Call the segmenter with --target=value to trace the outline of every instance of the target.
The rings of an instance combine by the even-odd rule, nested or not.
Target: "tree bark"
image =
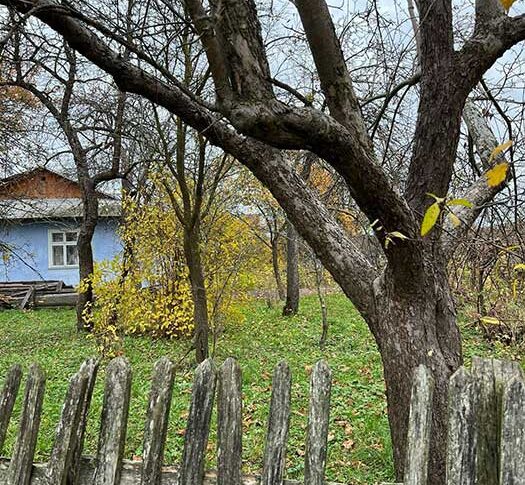
[[[287,221],[287,277],[286,300],[283,310],[283,316],[288,316],[297,314],[299,308],[300,292],[299,269],[298,235],[296,230],[291,222]]]
[[[404,472],[409,406],[413,371],[421,362],[431,369],[439,392],[434,394],[430,459],[428,472],[429,484],[440,485],[445,483],[445,469],[447,426],[447,397],[448,381],[451,375],[462,364],[461,339],[457,325],[453,301],[445,271],[445,264],[435,263],[429,257],[417,286],[411,283],[404,288],[388,267],[383,277],[375,281],[374,290],[377,301],[377,314],[368,321],[380,350],[383,362],[388,408],[388,414],[392,438],[397,481],[402,481]]]
[[[190,230],[184,229],[184,253],[189,273],[194,309],[194,323],[195,327],[194,336],[194,341],[196,352],[196,362],[200,363],[208,358],[208,346],[209,320],[207,304],[207,297],[205,283],[204,270],[202,264],[199,247],[200,241],[200,235],[198,223]]]

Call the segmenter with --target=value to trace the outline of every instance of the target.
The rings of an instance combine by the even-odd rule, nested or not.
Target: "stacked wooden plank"
[[[73,306],[76,304],[77,296],[73,287],[66,286],[63,281],[41,281],[0,282],[0,308],[14,308],[25,309],[31,307],[62,306]]]

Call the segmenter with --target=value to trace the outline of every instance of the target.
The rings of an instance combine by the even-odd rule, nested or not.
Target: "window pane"
[[[78,233],[76,232],[67,232],[66,235],[66,241],[71,242],[77,241],[78,235]]]
[[[60,242],[64,241],[64,233],[60,232],[53,232],[52,235],[52,241],[55,242]]]
[[[67,261],[67,265],[78,265],[78,251],[77,246],[69,245],[66,248]]]
[[[52,265],[55,266],[63,266],[64,264],[64,257],[63,246],[53,246],[52,249]]]

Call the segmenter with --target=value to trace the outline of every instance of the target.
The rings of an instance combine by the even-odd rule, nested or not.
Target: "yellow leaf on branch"
[[[510,140],[506,142],[497,146],[491,153],[490,157],[489,158],[489,163],[497,158],[499,155],[512,146],[513,142],[514,141]]]
[[[421,236],[424,236],[433,228],[437,221],[441,211],[441,209],[438,202],[435,202],[428,208],[424,216],[421,226]]]
[[[508,12],[515,1],[516,0],[500,0],[500,1],[506,12]]]
[[[505,162],[496,165],[486,173],[487,180],[490,187],[496,187],[506,180],[509,164]]]
[[[463,206],[469,208],[473,208],[473,204],[469,201],[465,199],[461,199],[457,198],[456,199],[452,199],[448,201],[447,201],[446,205],[449,206]]]

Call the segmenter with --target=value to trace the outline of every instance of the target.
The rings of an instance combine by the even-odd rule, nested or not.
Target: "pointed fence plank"
[[[9,369],[1,394],[0,392],[0,454],[1,454],[5,440],[13,409],[19,389],[22,376],[22,369],[20,365],[16,364]]]
[[[305,460],[305,485],[325,485],[325,473],[327,453],[327,448],[330,408],[331,378],[331,372],[326,362],[320,360],[314,367],[312,372],[310,390],[310,402],[307,437]]]
[[[477,412],[479,400],[480,388],[479,384],[469,371],[462,367],[450,378],[449,391],[449,409],[448,432],[447,461],[447,485],[474,485],[476,481],[477,421]]]
[[[26,385],[21,419],[18,434],[8,472],[7,485],[28,485],[30,482],[32,467],[40,422],[45,386],[45,378],[44,374],[38,365],[34,364],[30,367]]]
[[[98,360],[91,358],[85,361],[82,365],[79,372],[87,378],[86,389],[80,413],[80,416],[71,456],[71,460],[69,468],[67,481],[68,485],[77,485],[79,481],[80,466],[88,415],[94,388],[99,364]]]
[[[218,396],[218,437],[217,460],[217,485],[236,485],[241,483],[242,453],[242,381],[241,370],[237,362],[232,358],[228,358],[221,367],[219,375]]]
[[[153,375],[146,421],[144,437],[143,466],[141,476],[141,485],[160,485],[165,446],[173,388],[175,371],[174,365],[167,357],[163,357],[155,363]]]
[[[477,463],[477,485],[493,485],[498,483],[500,472],[500,463],[499,456],[501,429],[502,395],[504,383],[509,381],[514,377],[522,377],[523,373],[518,363],[509,361],[503,361],[492,359],[485,359],[474,357],[472,361],[472,374],[480,383],[480,400],[478,414],[478,440]]]
[[[120,480],[126,433],[130,399],[131,377],[131,371],[128,361],[121,357],[117,357],[110,362],[106,370],[105,390],[97,455],[97,465],[93,482],[96,485],[118,485]]]
[[[77,436],[77,432],[81,417],[88,381],[88,376],[84,373],[79,371],[71,380],[70,384],[61,413],[61,417],[57,426],[54,444],[48,464],[47,477],[47,483],[50,485],[66,485],[70,465],[71,467]]]
[[[434,385],[433,377],[429,369],[422,364],[415,369],[411,397],[407,441],[407,451],[404,482],[405,485],[426,485],[431,427],[432,409],[432,404]]]
[[[504,388],[502,408],[503,412],[502,417],[501,444],[500,473],[500,484],[509,485],[521,485],[525,483],[525,385],[522,378],[514,377]]]
[[[273,389],[272,393],[268,426],[261,481],[261,485],[282,485],[283,481],[285,463],[286,447],[288,435],[290,415],[291,373],[287,363],[280,362],[274,372],[272,384]]]
[[[216,372],[211,359],[207,359],[196,368],[188,420],[186,431],[181,469],[180,485],[202,485],[204,476],[205,455],[210,427],[210,423],[213,406],[216,383]]]

